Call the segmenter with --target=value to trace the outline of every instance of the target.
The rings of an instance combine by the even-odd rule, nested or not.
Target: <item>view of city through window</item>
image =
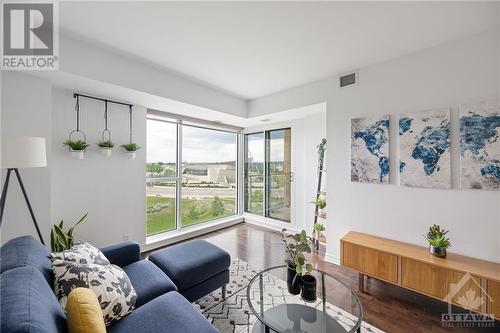
[[[233,133],[148,119],[147,128],[146,198],[147,202],[147,236],[176,229],[178,225],[184,227],[232,215],[237,212],[237,174],[236,170],[237,150],[237,134]],[[179,175],[176,174],[177,166],[177,146],[181,149],[182,161]],[[177,127],[181,130],[181,145],[177,141]],[[177,199],[177,190],[180,185],[181,200]],[[180,209],[180,221],[176,221],[177,209]]]

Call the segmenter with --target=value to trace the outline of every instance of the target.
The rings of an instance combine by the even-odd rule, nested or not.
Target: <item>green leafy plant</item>
[[[98,144],[99,147],[104,148],[112,148],[114,147],[114,143],[110,140],[105,140],[107,141],[100,141]]]
[[[447,233],[448,235],[449,230],[446,230],[442,229],[439,225],[433,224],[435,225],[430,226],[428,231],[426,235],[424,236],[430,245],[437,248],[448,248],[451,246],[451,242],[449,238],[445,237]]]
[[[325,149],[327,140],[324,137],[321,142],[317,147],[317,149],[319,157],[320,162],[323,162],[324,160]]]
[[[449,248],[451,245],[450,239],[443,236],[436,236],[436,237],[431,239],[427,239],[430,245],[436,248]]]
[[[134,152],[141,148],[135,143],[127,143],[129,144],[124,144],[120,146],[125,149],[128,152]]]
[[[212,201],[210,210],[213,217],[216,217],[224,214],[225,210],[223,201],[217,196],[215,196]]]
[[[80,140],[74,141],[68,140],[63,143],[63,144],[71,149],[75,151],[83,151],[90,145],[85,142],[85,141]]]
[[[320,209],[324,209],[326,207],[327,203],[325,199],[318,198],[315,202],[315,203]]]
[[[291,258],[285,261],[290,265],[295,267],[297,274],[307,274],[311,272],[313,268],[311,264],[306,262],[306,259],[304,253],[310,253],[311,249],[309,245],[309,241],[305,230],[303,230],[299,233],[293,235],[289,234],[286,234],[287,229],[282,229],[282,241],[290,257]]]
[[[313,228],[314,232],[315,231],[321,232],[326,230],[325,226],[323,225],[325,224],[320,223],[316,222],[318,223],[314,223]]]
[[[74,242],[73,233],[76,226],[77,226],[85,220],[88,214],[87,213],[77,221],[68,231],[64,231],[64,223],[63,219],[59,224],[55,224],[51,230],[51,246],[52,252],[60,252],[69,249],[73,246]]]

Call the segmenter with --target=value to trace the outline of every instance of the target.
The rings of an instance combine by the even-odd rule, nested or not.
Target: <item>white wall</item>
[[[317,146],[326,135],[326,103],[324,112],[309,116],[295,122],[297,127],[297,135],[295,139],[298,144],[296,150],[292,150],[292,154],[295,155],[296,163],[296,168],[293,172],[296,183],[295,192],[296,190],[296,214],[298,225],[311,233],[314,221],[314,215],[315,207],[312,203],[316,197],[318,177],[318,161]],[[323,187],[326,187],[326,174],[323,174]],[[318,222],[323,222],[320,218]]]
[[[56,89],[53,92],[51,197],[51,215],[54,223],[62,219],[71,224],[86,212],[90,213],[86,222],[78,227],[78,236],[91,242],[97,247],[122,241],[125,235],[141,244],[145,243],[145,167],[146,108],[137,105],[133,109],[133,141],[143,148],[138,151],[134,160],[127,159],[120,145],[128,142],[129,125],[128,108],[112,104],[108,104],[108,125],[115,147],[111,157],[106,157],[98,151],[97,143],[101,140],[101,135],[104,125],[103,115],[104,103],[86,99],[80,100],[81,120],[81,128],[87,135],[87,140],[92,146],[87,149],[84,160],[79,160],[71,158],[67,148],[62,145],[75,125],[74,99],[71,91]]]
[[[21,169],[20,173],[44,239],[48,242],[50,225],[50,169],[52,162],[50,157],[51,131],[51,108],[52,88],[47,82],[19,72],[2,72],[1,83],[2,107],[1,120],[1,145],[5,145],[11,139],[22,136],[37,136],[47,138],[48,167],[42,168]],[[1,241],[3,242],[19,235],[30,234],[38,238],[17,180],[12,172],[1,231]],[[6,172],[2,169],[1,178],[2,187],[5,178]]]
[[[500,192],[458,189],[458,105],[463,102],[500,97],[500,64],[500,31],[496,30],[459,40],[359,70],[359,86],[339,89],[337,76],[251,102],[249,106],[249,114],[254,115],[284,110],[327,100],[327,125],[328,185],[327,258],[334,261],[339,259],[339,239],[350,230],[355,230],[407,242],[424,245],[423,235],[428,225],[438,223],[450,230],[452,245],[451,251],[500,263]],[[391,165],[397,165],[397,128],[394,124],[398,113],[423,110],[441,107],[452,107],[452,168],[453,190],[420,189],[397,186],[397,168],[391,168],[391,185],[358,184],[350,182],[350,118],[384,114],[392,114],[390,157]]]
[[[134,105],[133,113],[134,141],[144,148],[139,150],[135,160],[128,160],[118,145],[128,142],[128,108],[109,105],[109,128],[112,132],[112,138],[116,145],[113,155],[109,157],[102,156],[97,148],[103,126],[103,104],[95,101],[81,100],[81,127],[87,134],[87,141],[91,144],[84,160],[72,159],[66,147],[62,145],[75,125],[75,117],[73,91],[54,89],[49,82],[24,73],[16,72],[2,72],[2,95],[1,144],[6,144],[9,138],[20,136],[40,136],[46,138],[48,167],[20,170],[24,182],[44,239],[49,243],[51,225],[63,219],[70,225],[85,213],[89,213],[87,221],[78,228],[78,236],[100,246],[122,241],[125,236],[144,244],[145,240],[145,166],[146,108]],[[2,243],[14,237],[27,234],[37,236],[16,179],[12,178],[10,183],[1,234]],[[2,171],[2,184],[6,173]]]

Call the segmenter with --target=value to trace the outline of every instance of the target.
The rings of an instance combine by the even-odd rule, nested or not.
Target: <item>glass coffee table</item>
[[[350,288],[334,276],[318,270],[313,270],[312,275],[316,277],[317,283],[317,299],[312,302],[305,302],[300,295],[293,295],[288,292],[286,280],[287,272],[287,265],[270,268],[262,271],[251,280],[247,288],[247,297],[250,309],[258,319],[254,325],[253,332],[274,332],[281,333],[290,332],[297,333],[301,332],[308,333],[333,333],[360,332],[363,314],[362,306],[358,298]]]

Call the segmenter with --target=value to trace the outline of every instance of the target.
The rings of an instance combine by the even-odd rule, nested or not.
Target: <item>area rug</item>
[[[250,281],[260,270],[256,269],[249,264],[237,258],[232,261],[230,268],[230,281],[226,288],[226,298],[222,299],[221,290],[219,289],[197,301],[195,305],[206,318],[222,333],[251,333],[254,325],[258,319],[254,316],[248,304],[247,295],[247,287]],[[264,305],[265,310],[279,304],[285,303],[290,304],[292,303],[297,304],[305,303],[299,296],[290,295],[283,291],[286,287],[286,282],[270,274],[265,274],[266,292],[269,285],[269,291],[272,295],[272,301]],[[341,309],[327,303],[326,311],[341,324],[345,327],[351,327],[356,318]],[[371,325],[363,322],[361,332],[364,333],[385,333]],[[308,303],[309,306],[317,307],[321,306],[321,301],[313,303]],[[259,293],[255,289],[255,293],[251,291],[252,302],[254,297]]]

